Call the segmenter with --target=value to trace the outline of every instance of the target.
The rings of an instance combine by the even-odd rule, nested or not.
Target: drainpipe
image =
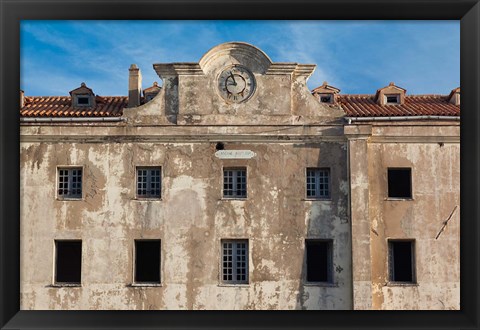
[[[421,116],[400,116],[378,117],[345,117],[349,125],[354,121],[398,121],[433,120],[442,120],[459,121],[461,116],[436,116],[425,115]]]
[[[43,123],[48,122],[124,122],[128,119],[121,117],[42,117],[38,118],[34,117],[21,117],[19,122],[39,122]]]

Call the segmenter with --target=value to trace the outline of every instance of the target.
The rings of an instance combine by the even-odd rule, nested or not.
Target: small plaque
[[[256,153],[250,150],[220,150],[214,153],[217,158],[224,159],[250,159],[256,156]]]

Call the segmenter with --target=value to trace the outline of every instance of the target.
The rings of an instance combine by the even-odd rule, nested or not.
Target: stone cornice
[[[286,63],[276,62],[271,65],[265,74],[268,75],[275,75],[292,74],[297,66],[297,63]]]
[[[271,65],[265,75],[278,75],[291,74],[295,76],[302,76],[309,77],[314,71],[317,65],[311,64],[286,63],[280,62],[276,62]]]
[[[140,135],[77,135],[73,136],[57,135],[22,135],[20,138],[20,143],[39,143],[43,142],[50,143],[206,143],[227,142],[250,143],[308,143],[331,142],[342,143],[346,142],[345,136],[300,135],[242,135],[238,134],[234,135],[216,134],[210,135]]]
[[[460,136],[373,136],[368,139],[368,143],[421,143],[425,144],[430,143],[451,143],[460,144]]]
[[[204,75],[203,71],[198,63],[169,63],[167,64],[154,64],[153,66],[155,70],[159,77],[177,75]]]

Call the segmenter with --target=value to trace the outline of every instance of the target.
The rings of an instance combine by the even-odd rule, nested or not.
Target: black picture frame
[[[268,328],[291,329],[311,328],[330,329],[479,329],[479,225],[479,136],[480,88],[479,83],[480,43],[480,0],[281,0],[197,0],[162,1],[148,0],[100,0],[96,1],[60,0],[0,0],[1,45],[0,146],[1,169],[0,174],[0,329],[208,329],[212,328],[251,329],[264,329]],[[245,19],[412,19],[461,20],[461,86],[462,90],[461,141],[461,311],[221,311],[19,311],[20,274],[19,223],[20,216],[19,159],[19,121],[20,57],[20,21],[27,19]]]

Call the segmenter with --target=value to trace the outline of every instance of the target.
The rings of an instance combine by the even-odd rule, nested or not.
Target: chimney
[[[24,107],[25,103],[25,99],[24,92],[23,90],[20,90],[20,109]]]
[[[137,64],[132,64],[129,69],[129,84],[128,103],[128,107],[135,107],[140,105],[141,95],[141,85],[142,81],[140,69],[135,65]]]

